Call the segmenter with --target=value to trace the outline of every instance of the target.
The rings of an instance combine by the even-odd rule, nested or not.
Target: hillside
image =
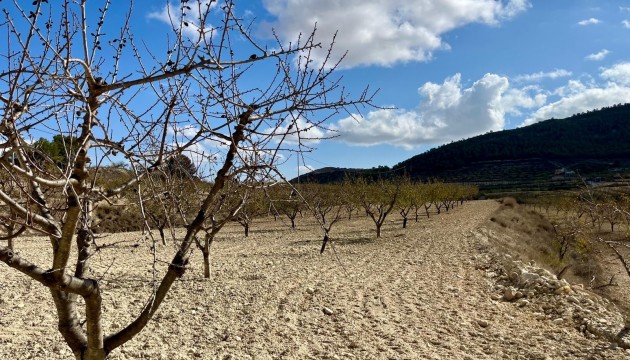
[[[391,168],[379,167],[377,172],[386,176],[405,173],[416,179],[438,179],[449,181],[477,183],[484,190],[529,190],[563,188],[570,188],[581,182],[578,174],[585,179],[599,182],[614,181],[630,171],[630,103],[587,112],[563,119],[552,119],[521,128],[490,133],[440,146],[401,162]],[[327,168],[325,172],[305,174],[301,180],[324,182],[342,178],[347,169],[337,169]],[[371,170],[351,170],[355,172],[375,172]]]

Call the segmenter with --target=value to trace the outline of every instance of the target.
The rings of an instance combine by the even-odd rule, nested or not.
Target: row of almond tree
[[[606,188],[600,189],[586,188],[578,192],[574,192],[552,196],[539,197],[528,201],[532,206],[552,219],[558,259],[564,261],[577,254],[582,256],[591,251],[593,246],[599,244],[607,248],[622,265],[626,273],[630,277],[630,243],[628,239],[630,235],[630,195],[626,188]],[[566,260],[565,270],[572,266],[570,262]],[[613,281],[612,277],[607,284],[611,285]]]
[[[215,237],[224,225],[232,221],[242,224],[246,238],[254,222],[261,217],[273,216],[276,220],[286,217],[292,229],[297,228],[297,219],[306,216],[313,216],[323,234],[321,253],[325,251],[327,243],[330,241],[332,228],[341,221],[350,220],[358,214],[363,214],[373,221],[377,237],[381,236],[382,225],[396,212],[402,219],[402,225],[404,229],[410,219],[417,221],[423,216],[430,217],[432,212],[439,214],[477,196],[478,190],[476,186],[436,182],[424,183],[407,180],[379,181],[369,182],[363,179],[353,179],[337,184],[279,184],[275,186],[256,188],[242,186],[234,192],[226,192],[214,209],[203,238],[197,238],[197,245],[204,257],[204,272],[206,277],[210,277],[210,248]],[[168,223],[169,219],[163,219],[160,224]]]

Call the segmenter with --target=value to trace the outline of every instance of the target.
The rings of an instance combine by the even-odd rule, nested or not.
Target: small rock
[[[325,306],[322,310],[325,315],[333,315],[334,313],[335,312],[331,309],[326,307]]]
[[[540,277],[538,274],[522,270],[520,277],[523,283],[533,283],[537,281]]]
[[[579,302],[579,300],[573,296],[568,296],[567,295],[566,300],[571,303],[578,304]]]
[[[504,290],[503,298],[508,301],[511,301],[515,299],[516,297],[516,290],[511,287],[509,287]]]
[[[315,293],[315,289],[312,287],[308,287],[306,290],[307,293],[309,294],[313,294]]]
[[[564,322],[564,319],[562,318],[557,318],[552,321],[555,324],[560,324]]]
[[[527,306],[530,302],[528,300],[524,299],[520,299],[517,303],[518,306],[521,307]]]
[[[571,287],[568,285],[558,287],[555,291],[555,293],[559,295],[564,294],[570,294],[572,291]]]
[[[490,325],[488,321],[487,320],[479,319],[478,321],[477,319],[477,323],[480,327],[484,328],[486,328]]]
[[[547,316],[543,313],[537,312],[533,314],[536,319],[539,320],[543,320],[547,319]]]

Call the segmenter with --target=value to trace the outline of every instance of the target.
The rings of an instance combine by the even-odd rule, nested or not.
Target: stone
[[[566,300],[571,303],[578,304],[579,302],[579,300],[573,296],[567,296]]]
[[[514,288],[510,287],[506,288],[505,288],[504,292],[503,297],[505,300],[510,301],[514,300],[516,297],[516,292]]]
[[[570,286],[568,285],[564,285],[559,287],[555,290],[556,295],[557,294],[560,295],[564,294],[568,294],[572,293],[572,290]]]
[[[308,287],[306,290],[307,293],[309,294],[313,294],[315,293],[315,289],[312,287]]]
[[[520,307],[522,307],[527,306],[530,302],[528,300],[524,299],[521,299],[517,301],[517,305]]]
[[[522,282],[527,283],[533,283],[537,281],[540,277],[541,276],[535,273],[522,270],[521,273],[520,278]]]
[[[327,307],[324,307],[322,310],[325,315],[329,315],[329,316],[334,314],[334,311],[331,309]]]
[[[486,328],[490,325],[488,321],[483,319],[479,319],[478,321],[477,319],[477,323],[480,327],[484,328]]]

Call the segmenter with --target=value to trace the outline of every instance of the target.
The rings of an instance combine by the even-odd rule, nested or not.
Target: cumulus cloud
[[[630,21],[626,19],[625,18],[622,22],[623,27],[627,29],[630,29]]]
[[[564,118],[572,115],[590,110],[627,102],[630,97],[630,63],[621,63],[608,68],[601,69],[600,77],[607,81],[601,85],[595,82],[585,83],[578,80],[571,80],[566,85],[555,90],[554,94],[560,96],[557,100],[547,104],[534,112],[524,121],[523,125],[528,125],[543,120],[551,118]]]
[[[416,109],[381,109],[370,112],[363,116],[357,115],[342,119],[332,126],[339,134],[339,140],[350,144],[367,146],[379,144],[388,144],[407,148],[411,148],[423,144],[437,144],[472,136],[491,131],[502,130],[505,126],[505,119],[509,116],[517,116],[523,119],[521,127],[552,118],[565,118],[581,112],[627,102],[630,97],[630,62],[623,62],[607,68],[601,68],[598,78],[583,76],[579,79],[570,79],[563,85],[551,90],[546,90],[535,84],[520,87],[511,85],[508,78],[494,74],[487,74],[468,87],[462,85],[460,73],[448,78],[441,84],[427,82],[418,89],[422,99]],[[536,79],[550,77],[536,74],[520,75],[521,79]]]
[[[528,125],[536,122],[553,118],[565,118],[585,111],[613,105],[619,103],[625,103],[630,97],[630,88],[621,86],[615,84],[605,87],[587,88],[583,91],[546,105],[534,112],[522,125]]]
[[[264,131],[267,134],[273,136],[276,142],[282,142],[291,145],[313,145],[318,143],[327,136],[321,128],[300,118],[295,119],[287,118],[284,123],[274,128],[270,128]]]
[[[604,59],[609,53],[610,55],[610,51],[606,49],[604,49],[596,53],[591,54],[585,57],[586,60],[595,61],[600,61]]]
[[[595,25],[601,23],[601,22],[599,19],[595,18],[590,18],[578,22],[578,25],[582,26]]]
[[[364,65],[390,66],[399,63],[430,60],[434,51],[449,48],[448,44],[443,41],[442,35],[457,28],[473,23],[495,25],[526,10],[530,5],[528,0],[351,0],[341,2],[337,0],[304,0],[300,1],[280,0],[264,0],[265,7],[276,19],[271,25],[284,42],[294,41],[301,34],[309,34],[317,23],[317,41],[324,43],[331,40],[337,30],[333,60],[339,59],[348,50],[342,66],[349,67]],[[315,61],[321,61],[327,53],[325,49],[315,54]]]
[[[529,74],[519,75],[514,77],[513,80],[517,81],[528,82],[535,82],[540,81],[546,79],[556,79],[564,77],[568,77],[572,75],[572,72],[564,69],[556,69],[549,72],[540,72]]]
[[[503,130],[505,123],[505,113],[518,114],[521,109],[543,105],[546,99],[535,87],[519,89],[509,89],[509,79],[495,74],[487,74],[466,89],[461,83],[461,75],[457,74],[448,78],[442,84],[426,83],[418,89],[422,99],[418,108],[413,110],[391,109],[381,109],[370,112],[365,116],[355,116],[342,119],[332,127],[340,134],[339,139],[347,143],[366,146],[386,143],[407,148],[423,144],[434,144],[476,135],[489,131]]]
[[[630,85],[630,62],[624,62],[615,65],[609,68],[602,69],[601,76],[605,79],[621,85]]]

